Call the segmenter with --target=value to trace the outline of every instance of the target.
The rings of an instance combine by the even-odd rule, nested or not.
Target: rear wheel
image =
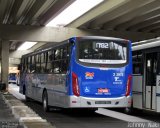
[[[27,96],[25,94],[25,101],[28,102],[32,100]]]
[[[48,102],[48,98],[47,91],[44,91],[43,94],[42,100],[43,106],[43,110],[46,112],[50,111],[49,110]]]

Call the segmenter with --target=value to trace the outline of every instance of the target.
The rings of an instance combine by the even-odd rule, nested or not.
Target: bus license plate
[[[95,104],[111,104],[111,101],[95,101]]]

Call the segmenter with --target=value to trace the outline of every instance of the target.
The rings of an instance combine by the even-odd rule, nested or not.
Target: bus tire
[[[46,112],[50,111],[49,110],[48,101],[48,95],[46,89],[43,93],[42,102],[43,106],[43,110]]]
[[[32,100],[27,96],[25,94],[25,100],[26,102],[30,102]]]

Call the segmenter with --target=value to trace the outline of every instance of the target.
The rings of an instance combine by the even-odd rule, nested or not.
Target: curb
[[[43,119],[30,108],[23,103],[19,100],[14,97],[13,95],[8,93],[9,94],[3,94],[2,96],[4,100],[7,105],[11,109],[12,113],[19,122],[21,124],[25,127],[23,128],[56,128],[56,127],[52,125],[48,122],[46,121],[48,120]]]

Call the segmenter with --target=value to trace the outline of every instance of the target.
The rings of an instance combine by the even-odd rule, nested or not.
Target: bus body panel
[[[101,107],[105,108],[103,107],[110,108],[122,108],[131,107],[131,103],[132,99],[131,96],[125,97],[126,96],[115,98],[97,98],[81,97],[83,96],[78,97],[74,96],[69,96],[67,100],[67,102],[69,103],[65,104],[70,106],[65,106],[63,107],[72,108],[97,108]]]
[[[90,69],[82,67],[77,65],[78,70],[74,69],[73,68],[73,72],[77,74],[78,78],[78,81],[80,89],[80,93],[82,96],[89,97],[99,97],[103,98],[107,97],[110,98],[125,96],[126,91],[126,87],[128,76],[131,74],[127,71],[130,70],[126,67],[119,69],[94,69],[90,68]],[[103,92],[105,93],[100,93]],[[89,74],[91,75],[88,75]]]
[[[32,74],[26,74],[25,78],[26,96],[27,96],[33,99],[41,102],[42,100],[42,96],[44,89],[46,89],[48,94],[49,100],[49,104],[51,105],[55,105],[57,106],[61,104],[65,104],[62,101],[66,95],[67,89],[65,82],[66,80],[66,75],[64,74]],[[54,101],[56,102],[53,102]]]
[[[108,97],[109,98],[125,96],[127,81],[129,75],[132,75],[132,62],[131,58],[132,56],[130,51],[129,55],[129,63],[126,65],[122,67],[114,68],[108,67],[110,68],[96,67],[90,67],[84,66],[80,64],[76,61],[76,49],[74,46],[71,61],[71,72],[74,72],[78,77],[78,81],[81,95],[87,97],[99,97],[104,98]],[[104,93],[98,93],[98,89],[100,92],[102,88],[106,92],[108,88],[108,92]],[[131,47],[131,43],[129,41],[129,48]],[[131,51],[131,50],[132,49],[128,50]],[[72,91],[73,90],[69,91],[72,92]],[[71,95],[73,94],[71,93],[70,93]],[[132,94],[132,91],[131,92]]]

